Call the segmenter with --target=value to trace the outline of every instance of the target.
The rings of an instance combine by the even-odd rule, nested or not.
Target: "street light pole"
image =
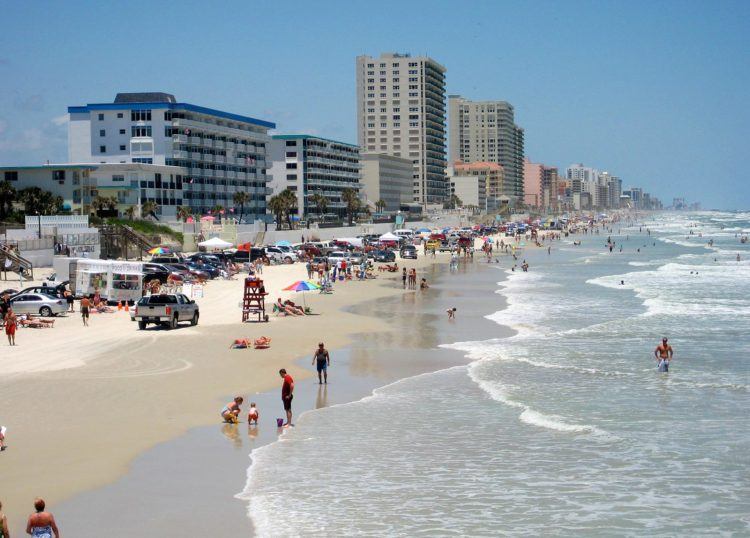
[[[38,237],[40,240],[42,236],[41,229],[41,217],[40,213],[37,213],[38,221]]]

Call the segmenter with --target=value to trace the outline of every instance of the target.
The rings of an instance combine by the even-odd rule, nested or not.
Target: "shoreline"
[[[92,503],[103,507],[125,503],[138,505],[144,498],[156,500],[157,507],[143,505],[144,512],[151,515],[146,526],[138,531],[141,536],[160,536],[169,529],[174,530],[185,512],[200,510],[207,520],[193,523],[192,528],[225,535],[253,530],[247,514],[247,502],[241,499],[252,450],[279,440],[278,429],[267,425],[282,414],[277,385],[273,390],[249,397],[258,402],[263,418],[260,429],[254,432],[242,423],[235,427],[217,424],[196,427],[139,455],[134,461],[129,472],[113,484],[80,494],[57,507],[57,513],[68,521],[83,521]],[[449,332],[448,340],[438,340],[432,326],[444,316],[444,305],[463,293],[455,288],[446,263],[430,263],[436,292],[422,299],[418,293],[404,294],[396,282],[385,285],[397,292],[386,299],[374,299],[344,307],[354,314],[369,312],[371,316],[401,311],[402,321],[413,320],[416,314],[420,319],[404,334],[398,329],[398,319],[392,319],[385,331],[354,333],[349,344],[332,350],[331,383],[319,386],[312,370],[307,364],[308,354],[294,360],[295,367],[306,371],[306,376],[296,376],[295,423],[304,422],[304,414],[317,408],[354,402],[371,395],[373,390],[413,376],[467,363],[461,352],[437,347],[455,341],[455,330],[465,334],[465,326]],[[397,350],[387,359],[373,357],[373,351],[395,342]],[[175,490],[193,490],[199,482],[202,488],[199,494],[180,493],[175,500]],[[476,260],[468,274],[487,270]],[[415,341],[412,332],[425,333],[420,341]],[[87,529],[82,526],[75,535],[86,536]],[[504,272],[492,277],[493,283],[504,278]],[[165,480],[175,487],[162,490]],[[170,503],[159,500],[169,492]],[[474,277],[461,279],[461,283],[470,282]],[[486,320],[490,327],[496,324]],[[154,479],[157,474],[165,478]],[[206,501],[211,509],[206,511]]]

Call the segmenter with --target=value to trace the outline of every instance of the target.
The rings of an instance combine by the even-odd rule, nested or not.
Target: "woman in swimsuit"
[[[7,314],[5,316],[5,329],[8,340],[10,346],[15,346],[15,334],[17,326],[17,315],[13,312],[12,307],[9,307]]]
[[[230,423],[234,423],[238,422],[238,417],[240,413],[240,407],[243,402],[243,398],[239,396],[236,396],[233,401],[224,406],[224,407],[221,411],[221,415],[225,422]]]
[[[45,501],[38,497],[34,502],[36,513],[29,516],[26,531],[33,538],[52,538],[54,532],[54,538],[59,538],[59,532],[54,517],[51,513],[45,511]]]

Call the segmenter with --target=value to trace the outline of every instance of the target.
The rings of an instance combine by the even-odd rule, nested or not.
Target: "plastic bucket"
[[[277,418],[277,427],[282,427],[284,422],[284,419],[282,418]]]

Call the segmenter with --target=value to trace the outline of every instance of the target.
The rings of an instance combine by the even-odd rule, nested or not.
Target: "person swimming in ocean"
[[[659,345],[654,349],[654,355],[657,362],[657,368],[659,372],[669,372],[669,365],[673,357],[673,349],[668,343],[668,338],[664,337]]]

